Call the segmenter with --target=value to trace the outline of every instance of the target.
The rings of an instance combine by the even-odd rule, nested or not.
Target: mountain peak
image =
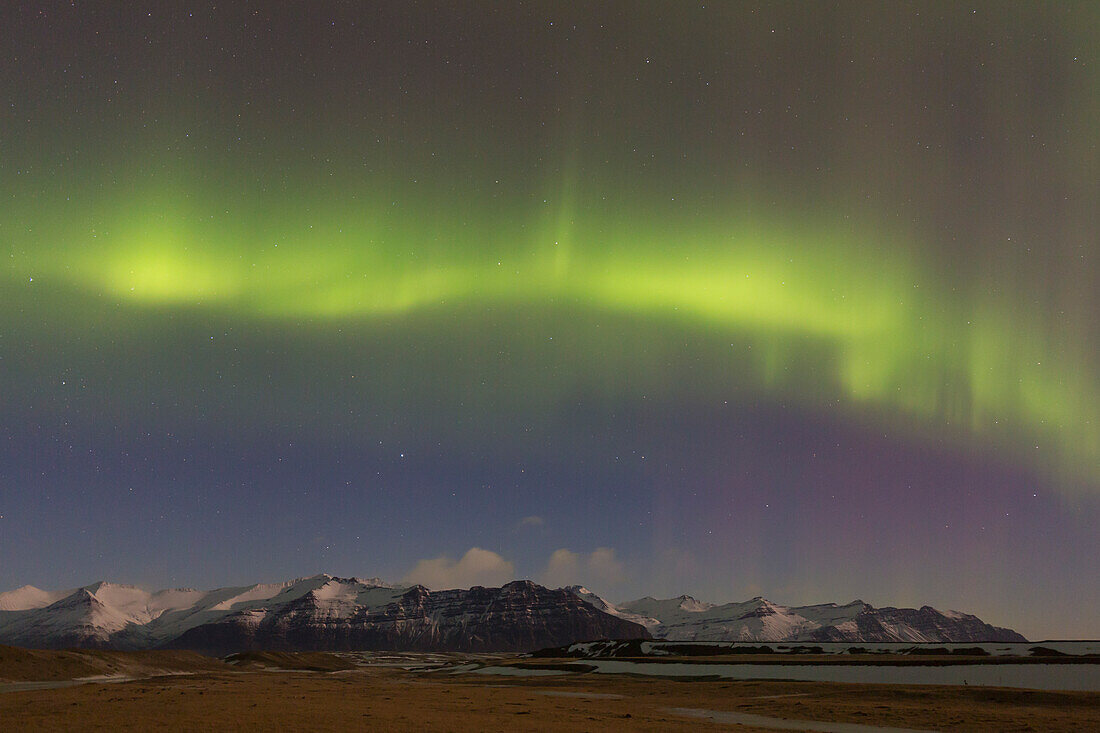
[[[362,578],[355,576],[343,577],[327,573],[319,573],[314,575],[295,579],[286,586],[291,588],[305,584],[315,585],[318,589],[332,583],[351,585],[359,585],[371,588],[375,587],[382,588],[392,588],[397,587],[377,577]]]
[[[80,587],[70,594],[55,601],[45,608],[45,610],[56,609],[66,609],[93,606],[103,606],[102,602],[97,598],[94,592],[87,587]]]
[[[714,606],[712,604],[700,601],[689,595],[684,594],[677,598],[679,602],[679,608],[685,611],[693,613],[698,613],[710,610]]]
[[[377,577],[361,578],[357,576],[350,579],[353,580],[352,581],[368,587],[387,588],[394,588],[393,584],[387,582],[381,578]]]
[[[16,589],[0,593],[0,611],[20,611],[45,607],[67,596],[72,594],[73,590],[55,591],[46,591],[31,585],[25,585]]]

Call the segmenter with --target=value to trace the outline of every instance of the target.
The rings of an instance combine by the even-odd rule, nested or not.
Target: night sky
[[[901,3],[401,2],[4,2],[0,15],[0,587],[66,588],[102,579],[160,587],[270,582],[324,571],[449,587],[529,577],[552,585],[581,582],[611,600],[689,593],[716,602],[762,595],[782,604],[863,601],[964,610],[1033,637],[1100,637],[1100,57],[1100,3]]]

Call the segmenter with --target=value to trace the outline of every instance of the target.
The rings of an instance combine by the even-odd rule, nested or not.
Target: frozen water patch
[[[78,686],[86,684],[97,684],[118,683],[132,681],[140,678],[127,675],[97,675],[65,680],[41,681],[28,681],[0,684],[0,693],[39,690],[57,689]]]
[[[451,674],[468,673],[491,675],[529,677],[563,675],[573,673],[572,671],[564,669],[550,669],[528,668],[505,666],[488,666],[464,670],[460,668],[455,669]]]
[[[742,680],[763,679],[869,684],[932,685],[961,685],[1053,690],[1100,691],[1100,664],[985,664],[934,666],[894,665],[810,665],[714,664],[635,662],[616,660],[585,660],[599,674],[627,674],[662,677],[717,678]]]

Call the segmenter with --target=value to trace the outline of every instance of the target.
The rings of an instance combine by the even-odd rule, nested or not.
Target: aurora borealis
[[[968,611],[1031,636],[1096,637],[1100,503],[1100,126],[1100,11],[1091,3],[607,3],[570,9],[559,3],[316,3],[25,4],[0,11],[6,62],[0,72],[0,241],[8,258],[0,275],[0,588],[109,580],[203,586],[324,571],[402,579],[418,561],[487,548],[515,575],[557,579],[551,555],[568,548],[580,581],[611,597],[689,593],[715,601],[762,594],[781,602],[922,603]]]

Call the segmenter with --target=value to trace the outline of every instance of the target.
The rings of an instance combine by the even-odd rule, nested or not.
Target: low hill
[[[225,670],[227,665],[219,660],[188,651],[151,651],[129,652],[106,650],[45,650],[0,646],[0,681],[10,682],[25,681],[56,681],[98,676],[127,676],[140,677],[176,673],[190,673]]]

